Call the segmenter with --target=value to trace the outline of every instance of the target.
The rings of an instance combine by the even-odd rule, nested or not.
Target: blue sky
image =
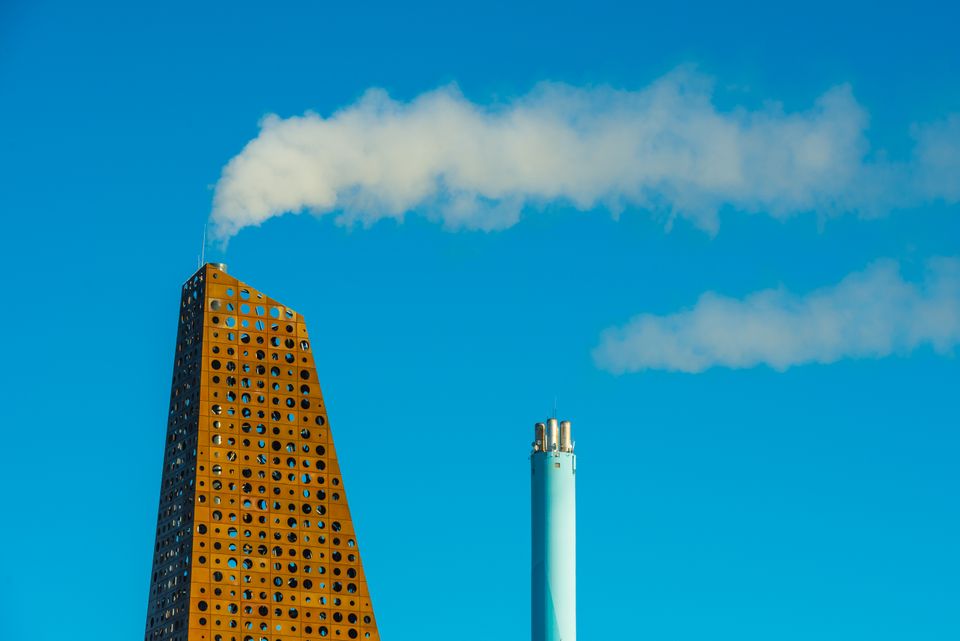
[[[560,416],[573,420],[578,452],[579,628],[581,639],[894,640],[948,641],[960,638],[960,534],[956,326],[926,320],[957,303],[955,289],[936,290],[928,261],[960,255],[956,167],[948,155],[935,172],[918,160],[917,136],[960,112],[960,47],[954,34],[958,10],[947,3],[673,3],[669,6],[542,3],[309,4],[169,3],[151,5],[6,2],[0,10],[0,202],[8,302],[4,480],[14,507],[0,537],[7,551],[0,591],[12,638],[130,639],[143,631],[180,284],[192,273],[225,165],[260,135],[265,114],[287,119],[315,111],[314,124],[352,106],[371,88],[385,89],[403,111],[426,93],[453,85],[488,126],[548,81],[588,93],[580,116],[606,124],[604,87],[639,95],[680,69],[713,84],[706,111],[749,133],[759,114],[807,117],[824,131],[856,134],[829,176],[851,170],[849,182],[810,182],[809,199],[784,200],[784,186],[761,198],[763,155],[742,191],[674,181],[719,212],[715,227],[693,214],[670,216],[656,187],[649,202],[628,198],[615,218],[601,198],[582,207],[543,196],[531,184],[519,219],[490,232],[436,223],[446,210],[427,194],[404,219],[337,225],[342,199],[323,216],[276,215],[208,248],[232,273],[306,315],[381,632],[388,639],[525,639],[529,633],[529,447],[533,426],[558,402]],[[658,362],[642,334],[623,371],[594,358],[605,329],[624,328],[639,315],[677,344],[714,354],[702,370],[675,356]],[[675,330],[708,291],[729,301],[733,316],[700,314],[705,326],[746,318],[779,331],[775,351],[737,333]],[[847,325],[834,313],[847,294],[840,284],[884,260],[895,266],[896,280],[877,281]],[[836,87],[850,87],[843,109],[818,116],[816,101]],[[840,343],[801,332],[813,322],[840,323]],[[770,315],[744,303],[767,289],[782,292]],[[716,350],[735,338],[746,342],[733,369]],[[395,203],[396,191],[374,190],[377,217]],[[377,136],[346,143],[389,150]],[[459,186],[487,203],[490,187]],[[627,121],[647,122],[647,111],[629,108]],[[875,322],[888,341],[864,339]],[[841,200],[870,211],[833,211]],[[341,193],[370,195],[348,181]]]

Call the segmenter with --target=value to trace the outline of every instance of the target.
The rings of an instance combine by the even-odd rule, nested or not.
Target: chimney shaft
[[[573,451],[571,423],[552,418],[535,426],[536,439],[531,457],[532,579],[531,601],[532,641],[576,641],[576,522],[575,489],[576,457]]]

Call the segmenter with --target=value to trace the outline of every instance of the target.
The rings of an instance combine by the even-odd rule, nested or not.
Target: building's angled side
[[[145,641],[281,641],[307,639],[379,639],[304,319],[288,308],[230,276],[222,265],[206,264],[183,285],[145,636]]]

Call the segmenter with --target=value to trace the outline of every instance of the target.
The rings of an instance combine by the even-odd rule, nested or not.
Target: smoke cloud
[[[702,295],[692,309],[662,316],[642,313],[624,326],[605,330],[592,356],[598,366],[615,374],[655,369],[697,373],[712,367],[746,368],[764,364],[779,370],[806,363],[830,363],[845,358],[877,358],[895,354],[905,354],[926,343],[939,353],[950,353],[960,341],[960,257],[930,259],[923,282],[911,283],[902,279],[897,262],[886,260],[876,262],[863,271],[848,275],[840,283],[800,296],[781,289],[761,290],[740,300],[709,292]]]
[[[869,117],[845,85],[827,91],[806,111],[786,114],[780,106],[722,111],[713,104],[711,79],[690,70],[677,70],[638,92],[543,83],[526,95],[504,104],[480,105],[465,99],[455,87],[443,87],[406,102],[393,101],[383,90],[371,89],[357,102],[325,118],[313,113],[285,119],[272,115],[263,119],[259,135],[225,166],[215,191],[212,219],[215,236],[224,241],[241,230],[287,212],[337,213],[339,222],[370,224],[382,218],[400,218],[413,209],[453,229],[500,229],[516,224],[523,209],[561,202],[583,210],[603,209],[616,214],[627,207],[646,208],[671,218],[682,217],[709,231],[717,230],[717,211],[724,206],[782,217],[813,210],[826,214],[854,211],[869,215],[931,199],[960,200],[960,117],[917,130],[914,159],[899,165],[872,161],[865,133]]]

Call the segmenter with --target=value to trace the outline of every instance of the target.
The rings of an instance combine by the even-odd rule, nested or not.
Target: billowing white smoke
[[[616,213],[630,205],[686,218],[704,229],[715,230],[721,206],[784,217],[803,211],[876,213],[933,198],[960,199],[960,118],[918,132],[917,156],[908,164],[894,166],[870,161],[865,130],[868,118],[846,85],[829,90],[807,111],[786,114],[778,105],[758,110],[721,111],[712,103],[712,81],[697,73],[679,69],[639,92],[542,83],[527,95],[505,104],[486,106],[470,103],[452,86],[426,93],[406,104],[392,100],[382,90],[369,90],[359,101],[325,118],[315,114],[289,118],[265,117],[260,133],[225,168],[216,188],[212,216],[215,235],[222,240],[284,212],[340,213],[340,221],[369,223],[415,210],[452,228],[493,229],[514,225],[524,207],[560,201],[584,210],[600,207]]]
[[[960,258],[941,258],[929,260],[924,283],[905,282],[894,261],[878,261],[863,271],[851,274],[836,285],[799,296],[780,289],[762,290],[739,300],[709,292],[702,295],[693,308],[664,316],[641,314],[622,327],[605,330],[592,356],[599,367],[615,373],[653,369],[698,372],[714,367],[744,368],[764,364],[779,370],[806,363],[829,363],[844,358],[873,358],[906,353],[923,344],[929,344],[939,353],[951,352],[960,341]]]

